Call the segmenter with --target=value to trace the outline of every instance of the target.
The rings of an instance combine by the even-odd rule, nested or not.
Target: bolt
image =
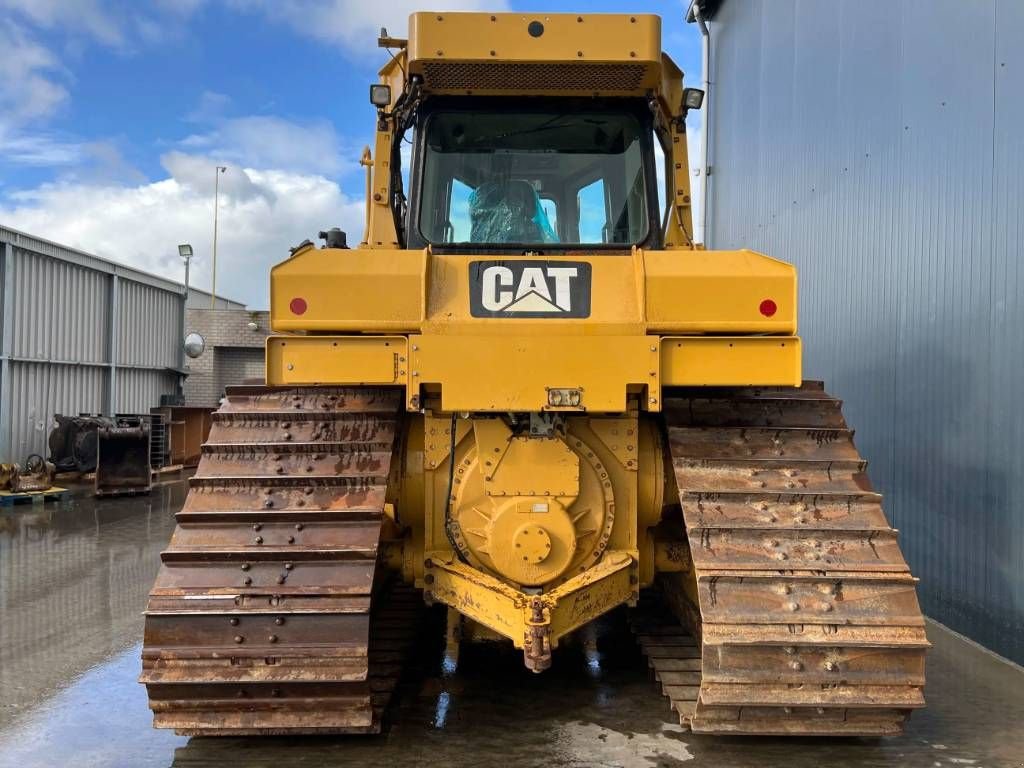
[[[278,617],[276,618],[275,619],[275,625],[280,626],[284,625],[286,620],[282,617]]]
[[[838,667],[836,663],[831,661],[826,661],[824,664],[824,670],[831,672],[836,671]]]
[[[289,536],[287,539],[287,543],[290,544],[294,544],[295,540],[295,536]]]
[[[295,530],[300,531],[302,531],[304,527],[303,523],[299,523],[295,525]]]
[[[796,612],[799,608],[799,604],[795,601],[791,601],[786,604],[786,609],[792,612]]]
[[[245,577],[243,580],[243,584],[246,586],[250,586],[252,583],[252,578],[250,577]]]
[[[276,643],[278,639],[278,637],[277,636],[272,634],[268,637],[268,641],[271,643]]]
[[[255,539],[255,543],[258,545],[262,544],[264,540],[262,536],[257,536]]]
[[[243,571],[247,571],[249,570],[251,566],[247,563],[243,563],[241,566],[241,570]]]
[[[277,582],[279,584],[284,584],[286,580],[285,575],[284,577],[283,575],[278,577]]]
[[[291,563],[286,563],[284,566],[285,569],[290,571],[291,570],[293,569],[293,564]]]
[[[229,619],[229,621],[230,625],[235,626],[239,625],[239,620],[237,617],[233,617]]]
[[[792,670],[796,671],[800,671],[804,668],[801,662],[794,660],[789,665]]]
[[[234,638],[234,642],[238,644],[240,644],[244,642],[244,637],[240,635],[236,635]]]

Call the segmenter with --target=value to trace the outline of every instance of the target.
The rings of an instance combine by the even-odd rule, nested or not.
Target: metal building
[[[22,461],[29,453],[47,454],[47,439],[54,413],[148,413],[163,395],[178,392],[182,364],[180,334],[183,326],[184,286],[71,248],[0,226],[0,455],[0,461]]]
[[[870,1],[729,0],[703,3],[710,30],[708,245],[717,248],[748,247],[795,263],[799,269],[801,334],[805,341],[805,378],[822,378],[841,397],[876,486],[887,495],[887,509],[920,585],[923,608],[933,617],[1017,662],[1024,662],[1024,419],[1018,389],[1023,378],[1024,285],[1020,244],[1024,238],[1024,45],[1024,4],[1016,0],[936,0]]]

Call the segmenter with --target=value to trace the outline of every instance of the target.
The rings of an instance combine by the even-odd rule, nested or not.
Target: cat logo
[[[591,265],[585,262],[514,260],[478,261],[470,263],[470,307],[472,317],[567,318],[585,318],[590,316]]]

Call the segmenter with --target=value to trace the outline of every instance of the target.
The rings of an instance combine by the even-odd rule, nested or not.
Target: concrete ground
[[[219,766],[287,767],[448,765],[553,766],[825,766],[1024,767],[1024,671],[986,653],[934,623],[927,629],[934,646],[928,661],[927,709],[914,715],[904,736],[885,740],[757,739],[700,737],[681,730],[655,686],[618,612],[596,627],[596,652],[583,644],[558,651],[553,669],[539,677],[523,670],[519,654],[496,646],[464,648],[457,670],[444,665],[439,643],[426,641],[384,735],[377,737],[266,739],[189,739],[151,728],[144,690],[137,682],[144,601],[185,491],[181,482],[157,488],[149,498],[103,501],[80,497],[64,503],[0,509],[0,766],[154,766],[184,768]]]

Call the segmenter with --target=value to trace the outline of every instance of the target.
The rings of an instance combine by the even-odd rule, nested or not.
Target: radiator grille
[[[641,64],[596,63],[576,64],[518,63],[460,63],[430,62],[423,66],[424,85],[430,90],[463,91],[558,91],[580,93],[616,91],[635,91],[641,88],[645,75],[645,67]]]

